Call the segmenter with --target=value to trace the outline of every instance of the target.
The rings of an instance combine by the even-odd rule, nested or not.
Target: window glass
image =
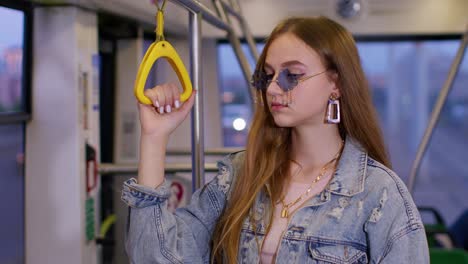
[[[230,44],[219,44],[218,49],[219,78],[221,93],[221,103],[222,119],[223,139],[225,147],[237,147],[245,145],[252,115],[252,105],[250,96],[248,92],[248,88],[247,83],[243,76],[242,71],[234,52]],[[248,59],[253,72],[255,65],[247,45],[243,45],[242,48]],[[258,51],[263,48],[263,43],[257,46]]]
[[[16,263],[14,264],[24,263],[24,168],[24,125],[19,124],[13,125],[0,125],[0,201],[0,210],[1,214],[0,221],[0,263]]]
[[[23,109],[22,100],[23,60],[23,46],[24,24],[24,14],[22,11],[1,7],[0,8],[0,113],[19,112]]]
[[[407,182],[416,153],[429,122],[436,101],[447,77],[456,53],[460,44],[460,40],[435,40],[428,41],[359,42],[358,46],[364,70],[371,86],[374,103],[378,111],[387,146],[389,150],[394,169],[405,182]],[[455,221],[464,210],[468,208],[468,202],[464,193],[468,188],[468,171],[464,166],[468,151],[468,93],[466,86],[468,80],[468,61],[465,57],[460,66],[458,73],[441,114],[426,152],[418,174],[413,195],[418,206],[428,206],[437,209],[449,225]]]

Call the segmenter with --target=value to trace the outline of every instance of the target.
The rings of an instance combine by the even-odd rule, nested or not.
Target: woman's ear
[[[330,74],[329,73],[329,77],[331,84],[332,82],[332,90],[331,92],[338,98],[342,97],[341,96],[341,93],[338,84],[339,77],[338,73],[334,72]]]

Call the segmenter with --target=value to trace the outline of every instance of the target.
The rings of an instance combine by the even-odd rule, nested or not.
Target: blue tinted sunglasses
[[[255,72],[252,78],[251,82],[252,86],[259,90],[266,90],[271,83],[272,82],[276,82],[281,89],[286,92],[291,90],[297,86],[301,82],[324,73],[328,70],[326,70],[309,76],[303,77],[302,78],[303,74],[295,74],[291,73],[288,69],[283,69],[285,70],[280,71],[277,78],[273,80],[274,74],[266,74],[263,70]]]

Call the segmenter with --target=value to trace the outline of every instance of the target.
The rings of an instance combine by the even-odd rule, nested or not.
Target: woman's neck
[[[304,170],[309,171],[319,170],[328,162],[335,157],[335,155],[339,152],[342,145],[342,140],[339,134],[338,125],[324,124],[325,125],[294,128],[292,134],[292,156],[294,160],[300,164]]]

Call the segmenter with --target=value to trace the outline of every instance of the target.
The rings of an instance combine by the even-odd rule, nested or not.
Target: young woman
[[[313,18],[291,18],[280,23],[270,35],[257,65],[252,83],[257,90],[257,107],[249,135],[246,151],[232,154],[219,163],[219,175],[194,194],[189,205],[179,209],[173,214],[167,210],[167,199],[170,194],[170,188],[164,178],[164,165],[166,146],[169,135],[182,121],[191,109],[194,95],[181,106],[177,87],[168,83],[145,92],[155,106],[140,106],[141,134],[141,155],[138,180],[132,179],[125,183],[122,198],[131,208],[126,248],[132,263],[410,263],[429,263],[428,249],[424,228],[417,210],[404,184],[389,167],[389,163],[370,97],[367,83],[361,67],[357,50],[351,34],[334,21],[323,17]]]

